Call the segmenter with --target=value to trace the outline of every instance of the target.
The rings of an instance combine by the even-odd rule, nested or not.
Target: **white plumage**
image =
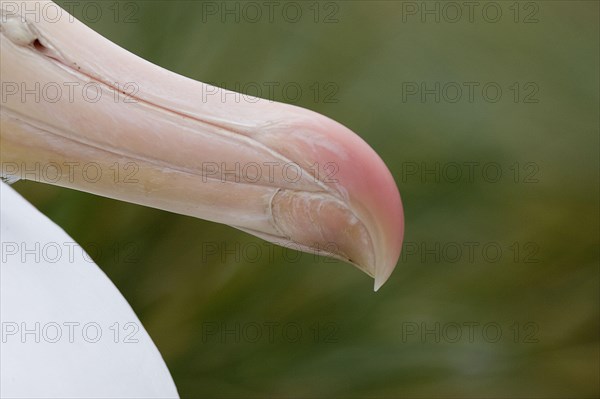
[[[102,271],[64,231],[36,209],[8,185],[0,182],[0,229],[2,249],[0,275],[0,318],[2,322],[0,396],[4,398],[58,397],[62,398],[107,397],[169,398],[178,396],[174,383],[159,352],[134,312],[115,286]]]

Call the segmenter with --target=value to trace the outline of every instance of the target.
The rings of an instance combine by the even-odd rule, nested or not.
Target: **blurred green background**
[[[404,200],[406,228],[404,254],[387,284],[375,294],[369,277],[345,264],[274,247],[230,227],[32,182],[17,182],[14,187],[82,244],[130,302],[164,357],[182,397],[599,397],[599,185],[599,3],[595,1],[479,2],[471,16],[464,3],[379,1],[309,2],[276,2],[271,19],[263,3],[180,1],[104,2],[86,10],[81,1],[73,13],[96,31],[147,60],[191,78],[257,94],[303,106],[338,120],[362,136],[380,155],[392,171]],[[222,256],[209,253],[207,243],[220,246]],[[269,93],[268,82],[276,82],[280,88]],[[462,97],[456,100],[456,87],[462,88]]]

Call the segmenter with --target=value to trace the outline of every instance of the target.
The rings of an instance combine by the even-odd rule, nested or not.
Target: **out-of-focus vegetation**
[[[597,397],[599,393],[598,139],[599,135],[599,2],[591,1],[480,2],[471,15],[460,1],[461,16],[441,2],[350,1],[346,2],[296,2],[303,15],[296,24],[282,12],[287,3],[277,3],[271,22],[262,1],[259,22],[247,3],[184,1],[92,2],[102,8],[102,18],[79,5],[73,14],[109,39],[156,64],[195,79],[310,108],[342,122],[363,137],[383,158],[395,177],[405,206],[406,229],[404,254],[388,283],[375,294],[370,278],[348,265],[276,248],[229,227],[33,182],[20,182],[13,186],[83,245],[130,302],[165,358],[182,397]],[[239,24],[232,15],[223,17],[224,7],[239,8]],[[440,21],[421,10],[440,8]],[[230,250],[222,256],[212,254],[215,244]],[[422,84],[440,94],[423,94]],[[456,87],[462,88],[462,97],[456,101]],[[503,14],[494,24],[496,8]]]

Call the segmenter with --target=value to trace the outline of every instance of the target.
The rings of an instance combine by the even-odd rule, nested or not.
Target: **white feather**
[[[0,240],[2,246],[0,276],[0,317],[2,325],[2,335],[0,343],[0,397],[121,398],[149,398],[153,397],[170,398],[178,396],[173,380],[159,352],[134,312],[115,286],[72,238],[24,199],[10,186],[0,182]]]

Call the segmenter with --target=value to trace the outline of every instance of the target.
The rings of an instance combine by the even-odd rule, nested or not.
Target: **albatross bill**
[[[0,112],[0,155],[3,165],[16,165],[9,174],[3,166],[4,178],[20,178],[21,171],[34,169],[39,164],[61,165],[62,171],[50,182],[57,185],[230,225],[272,242],[341,259],[356,266],[375,279],[376,290],[388,279],[398,261],[403,235],[403,212],[400,197],[394,179],[381,159],[361,138],[342,125],[324,116],[302,108],[261,99],[239,102],[232,96],[205,96],[216,88],[158,67],[132,54],[101,36],[63,11],[59,20],[29,19],[8,9],[6,1],[1,1],[2,15],[0,34],[3,97]],[[51,97],[43,96],[37,101],[22,91],[59,87],[62,95]],[[99,172],[92,177],[83,173],[64,173],[92,164]]]

